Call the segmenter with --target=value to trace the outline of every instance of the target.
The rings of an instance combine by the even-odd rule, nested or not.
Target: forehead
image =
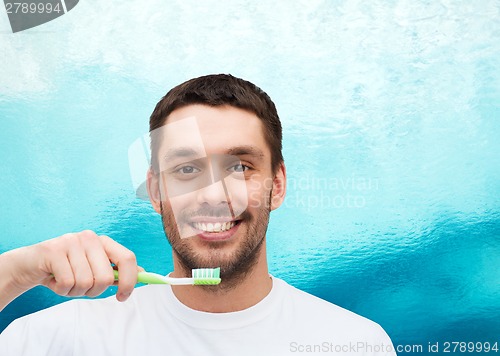
[[[261,120],[252,112],[230,106],[222,106],[214,107],[203,105],[190,105],[175,110],[168,116],[166,124],[162,126],[158,134],[161,136],[160,155],[174,151],[180,152],[197,151],[199,157],[215,154],[226,154],[238,147],[254,148],[261,151],[266,158],[270,156],[269,148],[264,137],[264,129]]]

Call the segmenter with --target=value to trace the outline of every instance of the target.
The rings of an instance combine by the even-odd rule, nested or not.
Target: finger
[[[98,246],[94,246],[94,244],[87,246],[85,250],[87,259],[88,261],[93,275],[94,281],[92,288],[87,291],[86,295],[90,297],[95,297],[101,294],[110,286],[114,284],[113,268],[111,266],[110,261],[104,250],[100,240]]]
[[[72,268],[75,281],[73,288],[69,291],[68,295],[73,297],[86,295],[87,292],[93,287],[94,283],[94,278],[93,273],[86,255],[85,251],[83,247],[80,243],[74,243],[70,248],[68,252],[68,259]]]
[[[66,296],[70,291],[73,287],[75,283],[73,272],[70,263],[66,254],[60,254],[58,255],[54,255],[52,259],[49,262],[49,271],[53,274],[53,278],[49,279],[45,285],[59,295]]]
[[[143,267],[139,266],[138,265],[137,270],[138,274],[140,272],[144,272],[146,271]],[[115,286],[118,286],[118,280],[114,280],[113,284],[111,285]],[[117,270],[119,269],[115,266],[113,266],[113,270]]]
[[[137,266],[137,272],[144,272],[146,271],[143,267],[139,266]],[[117,271],[118,269],[118,267],[114,265],[112,265],[112,269]]]
[[[135,254],[131,251],[116,242],[107,236],[100,236],[105,251],[111,262],[115,264],[118,268],[120,276],[118,283],[118,291],[116,296],[119,301],[124,301],[129,297],[137,283],[137,264]]]

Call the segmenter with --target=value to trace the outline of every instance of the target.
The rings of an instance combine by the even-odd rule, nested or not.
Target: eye
[[[183,175],[187,175],[194,174],[199,172],[201,171],[197,168],[192,166],[184,166],[176,170],[176,173],[179,173]]]
[[[230,167],[229,170],[229,171],[234,172],[242,173],[250,169],[250,167],[246,165],[239,163],[241,164],[236,164]]]

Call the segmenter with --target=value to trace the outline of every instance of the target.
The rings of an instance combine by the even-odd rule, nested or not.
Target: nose
[[[229,204],[228,199],[223,182],[220,180],[208,185],[201,189],[199,191],[197,195],[197,202],[201,205],[205,203],[212,206],[217,206],[221,204]]]

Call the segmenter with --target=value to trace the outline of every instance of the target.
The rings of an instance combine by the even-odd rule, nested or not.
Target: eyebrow
[[[198,158],[205,155],[199,151],[189,147],[179,147],[181,148],[169,149],[163,157],[164,161],[169,161],[175,158],[187,158],[194,157]],[[231,147],[225,152],[229,155],[238,156],[242,156],[246,155],[251,156],[257,159],[263,159],[264,155],[263,151],[258,148],[254,146],[248,145],[244,145],[238,146]]]
[[[247,155],[252,156],[258,159],[262,159],[264,156],[264,152],[257,147],[249,145],[244,145],[242,146],[238,146],[232,147],[227,150],[227,154],[237,156],[242,156]]]
[[[167,151],[163,157],[164,161],[168,161],[173,159],[176,158],[180,158],[199,157],[205,155],[203,154],[202,154],[198,151],[192,148],[188,147],[179,147],[181,148],[170,149]]]

